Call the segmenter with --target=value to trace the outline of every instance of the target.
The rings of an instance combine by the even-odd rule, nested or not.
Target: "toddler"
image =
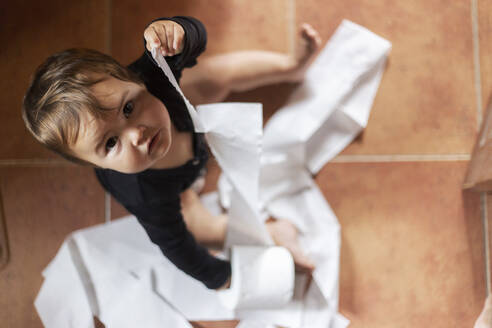
[[[94,166],[97,177],[105,189],[131,213],[135,215],[153,242],[159,246],[164,255],[180,269],[212,289],[228,288],[231,272],[230,263],[213,256],[203,245],[220,247],[224,240],[227,223],[227,216],[213,217],[200,202],[199,197],[191,187],[203,173],[208,156],[204,135],[195,132],[192,122],[182,98],[155,62],[150,53],[151,48],[157,48],[165,57],[173,73],[192,103],[220,102],[232,91],[243,91],[271,83],[300,81],[321,43],[316,31],[307,24],[303,25],[301,33],[304,44],[296,58],[282,54],[262,51],[245,51],[210,57],[197,64],[197,58],[205,49],[207,36],[203,25],[192,17],[179,17],[155,19],[144,31],[145,51],[141,57],[125,68],[108,56],[93,50],[71,49],[52,55],[36,71],[24,99],[22,115],[27,128],[40,143],[67,159],[77,163]],[[275,242],[290,250],[298,267],[311,271],[313,265],[302,252],[297,241],[297,229],[285,220],[268,219],[267,227]],[[182,70],[194,66],[190,71]]]

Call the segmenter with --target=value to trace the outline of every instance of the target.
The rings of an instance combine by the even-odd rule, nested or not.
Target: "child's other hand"
[[[270,234],[276,245],[284,247],[291,253],[297,270],[302,272],[311,273],[315,268],[314,264],[309,257],[305,255],[299,243],[298,236],[298,231],[294,224],[287,220],[270,218],[266,222],[266,227]]]
[[[159,48],[163,56],[173,56],[183,52],[185,32],[181,25],[169,20],[161,20],[152,23],[144,30],[144,37],[146,41],[146,48],[150,51],[154,48]]]

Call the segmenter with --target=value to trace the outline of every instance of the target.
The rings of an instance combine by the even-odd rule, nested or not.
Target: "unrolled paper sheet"
[[[35,301],[36,308],[45,326],[49,328],[68,327],[93,327],[92,315],[96,315],[108,327],[190,327],[186,320],[208,320],[241,319],[244,327],[267,327],[278,325],[287,327],[340,328],[348,326],[348,320],[338,313],[338,282],[340,242],[340,228],[336,217],[312,179],[312,175],[350,143],[357,134],[366,126],[371,106],[381,78],[386,58],[391,46],[389,42],[352,22],[344,21],[307,72],[306,79],[289,100],[269,121],[262,135],[261,104],[219,104],[199,106],[197,111],[186,101],[187,106],[197,131],[206,133],[207,140],[224,173],[219,182],[220,201],[229,207],[230,222],[227,237],[227,247],[239,244],[262,245],[273,244],[262,221],[269,215],[290,220],[301,230],[301,245],[315,263],[314,280],[305,294],[298,291],[284,308],[272,310],[231,311],[222,305],[215,291],[206,289],[202,284],[175,268],[150,241],[134,217],[130,216],[110,223],[78,231],[69,236],[54,259],[43,273],[45,281]],[[173,77],[161,55],[157,54],[156,59],[173,83]],[[296,288],[304,284],[298,276]]]

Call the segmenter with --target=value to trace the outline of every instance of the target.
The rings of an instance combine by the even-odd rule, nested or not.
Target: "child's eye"
[[[126,118],[128,118],[131,113],[132,113],[134,108],[134,104],[133,101],[130,101],[125,104],[123,109],[123,113]]]
[[[115,136],[110,138],[109,138],[106,143],[105,147],[106,151],[110,151],[116,144],[118,140],[119,139]]]

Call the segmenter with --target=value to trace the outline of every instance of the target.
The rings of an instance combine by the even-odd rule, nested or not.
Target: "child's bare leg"
[[[221,249],[224,243],[227,225],[227,216],[225,215],[214,216],[209,211],[202,203],[195,191],[188,189],[181,194],[181,204],[183,217],[188,229],[199,243],[208,247]]]
[[[230,92],[240,92],[271,84],[283,82],[296,82],[301,80],[306,70],[314,59],[315,55],[321,44],[321,40],[317,32],[309,24],[303,24],[301,30],[300,46],[298,48],[296,57],[280,53],[265,51],[241,51],[209,57],[202,60],[190,70],[183,72],[183,77],[181,81],[183,90],[192,103],[196,104],[218,102],[223,101]]]

